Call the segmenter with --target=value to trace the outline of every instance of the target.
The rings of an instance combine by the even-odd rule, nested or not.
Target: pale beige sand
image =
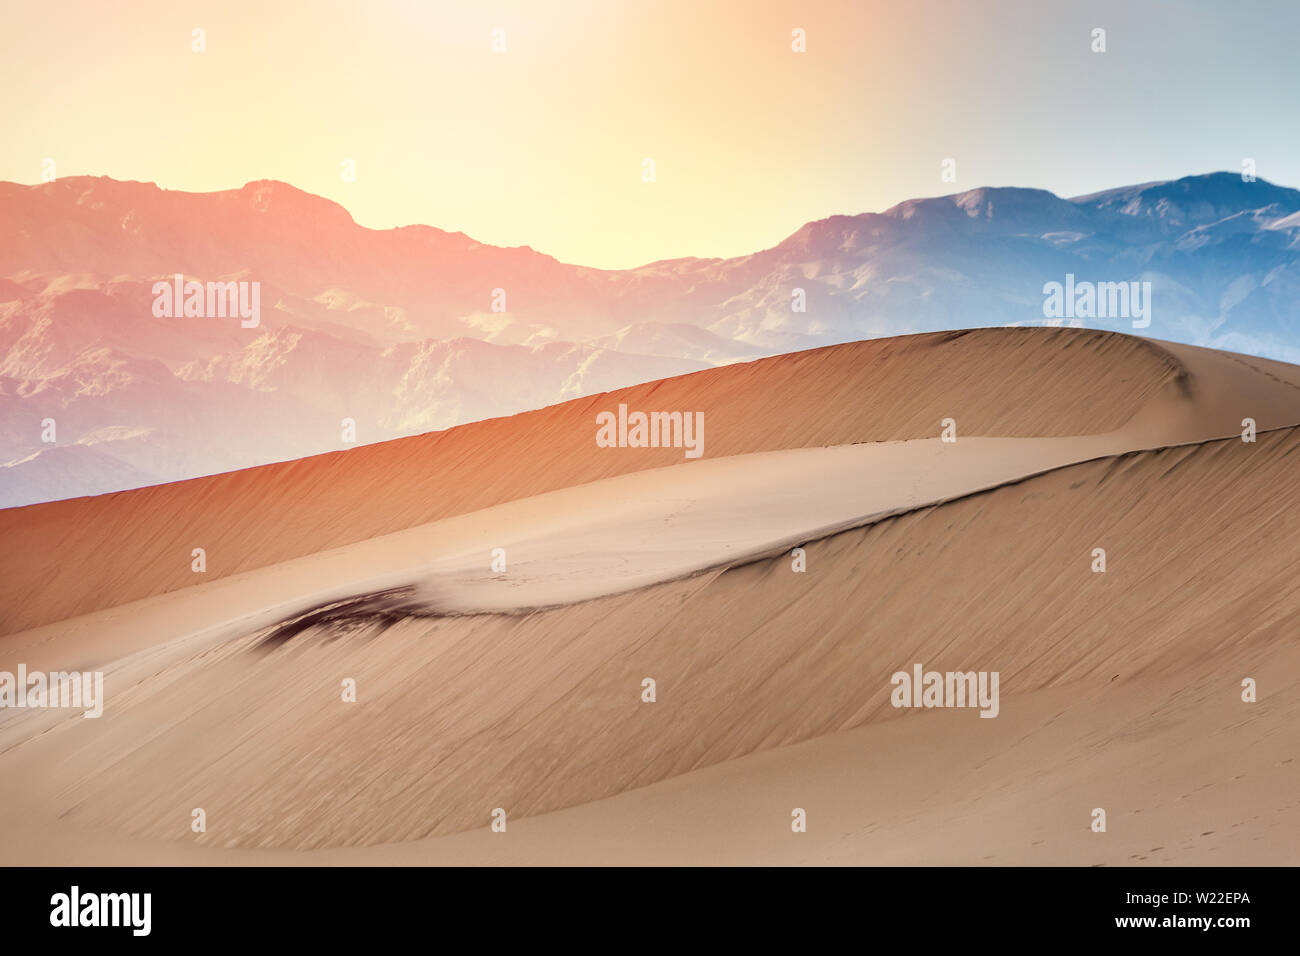
[[[548,865],[1054,865],[1231,864],[1294,865],[1300,857],[1296,826],[1300,788],[1294,734],[1300,690],[1296,649],[1283,649],[1254,670],[1269,692],[1243,733],[1238,699],[1212,681],[1191,685],[1181,678],[1089,688],[1055,687],[1021,695],[997,721],[981,721],[969,712],[929,711],[750,755],[577,807],[510,822],[504,835],[483,827],[450,836],[382,846],[309,851],[224,849],[192,843],[131,840],[113,832],[44,824],[6,833],[5,862],[111,864],[126,860],[163,865]],[[1091,810],[1099,804],[1109,812],[1106,834],[1090,832]],[[808,832],[795,835],[788,826],[794,806],[808,811]]]
[[[310,632],[269,653],[251,650],[252,636],[221,644],[163,642],[229,616],[232,603],[312,584],[312,570],[299,561],[4,640],[0,660],[107,659],[141,651],[110,674],[110,712],[98,722],[19,714],[1,726],[0,832],[5,860],[387,861],[836,862],[1093,862],[1156,858],[1116,831],[1126,813],[1160,806],[1162,834],[1208,817],[1242,838],[1176,842],[1175,862],[1253,862],[1294,851],[1296,775],[1280,754],[1295,744],[1295,716],[1275,696],[1297,681],[1285,639],[1296,630],[1297,604],[1297,434],[1286,429],[1247,446],[1238,440],[1088,462],[810,543],[808,574],[792,574],[784,556],[531,615],[418,620],[328,641]],[[1194,350],[1115,428],[1082,441],[910,443],[737,460],[788,530],[850,507],[911,506],[1081,457],[1235,433],[1244,414],[1268,428],[1298,419],[1294,371]],[[888,674],[918,661],[934,669],[999,669],[1003,676],[1002,716],[990,722],[969,711],[900,716],[888,706]],[[674,543],[697,558],[732,535],[758,548],[772,529],[739,529],[713,485],[739,479],[719,461],[671,470],[712,474],[690,490],[697,512]],[[530,510],[547,535],[523,528],[522,545],[565,537],[572,556],[610,527],[551,507]],[[354,577],[402,536],[359,545],[306,560]],[[607,520],[653,523],[657,505],[584,489]],[[890,456],[892,480],[867,491],[843,489],[867,454]],[[1098,786],[1122,800],[1106,837],[1086,831]],[[510,810],[510,833],[420,838],[481,826],[495,805]],[[894,471],[919,462],[908,446],[930,455],[964,448],[961,468]],[[838,489],[812,505],[791,476],[808,467]],[[217,850],[221,846],[323,847],[419,841],[308,854]],[[1240,704],[1238,682],[1263,672],[1259,705]],[[1195,740],[1192,727],[1216,739],[1199,757],[1170,745]],[[810,833],[789,833],[790,806],[810,809]],[[1111,570],[1094,576],[1087,567],[1093,546],[1108,548]],[[340,677],[358,678],[361,703],[339,703]],[[1225,804],[1196,796],[1204,782],[1239,794]],[[209,833],[189,834],[190,807],[208,809]],[[502,527],[520,533],[531,504],[519,501]],[[407,532],[410,542],[460,522],[471,536],[477,517]],[[641,677],[659,680],[659,702],[639,702]],[[1150,777],[1124,791],[1136,767],[1151,766]],[[626,550],[654,557],[655,537]],[[1242,776],[1230,783],[1218,773],[1223,760]],[[817,461],[782,474],[783,461]],[[150,633],[125,638],[132,620]],[[1079,813],[1078,833],[1058,828]],[[957,784],[939,773],[950,758]]]
[[[129,651],[186,636],[186,647],[201,646],[262,627],[328,602],[394,586],[415,585],[417,602],[441,613],[515,612],[589,600],[791,550],[809,540],[1079,461],[1140,448],[1141,434],[1125,429],[1103,435],[1066,438],[965,438],[953,443],[930,439],[756,453],[635,473],[515,501],[161,596],[44,626],[10,637],[0,655],[17,656],[48,669],[77,665],[87,657],[118,659]],[[505,551],[507,572],[492,570],[492,550]],[[85,649],[79,635],[87,635],[94,645]]]

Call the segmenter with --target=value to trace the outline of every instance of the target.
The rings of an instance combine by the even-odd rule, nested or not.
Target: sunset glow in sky
[[[686,0],[679,2],[436,2],[294,3],[238,2],[4,4],[1,180],[39,182],[44,158],[53,158],[59,176],[94,174],[204,192],[274,178],[338,201],[363,225],[379,228],[422,222],[499,245],[527,245],[570,262],[617,268],[686,255],[731,256],[769,247],[812,218],[885,209],[903,199],[989,185],[1039,186],[1064,195],[1257,163],[1259,177],[1300,186],[1300,125],[1295,122],[1294,40],[1300,31],[1300,4],[1141,0],[1087,4],[953,0],[809,2]],[[1094,27],[1107,29],[1107,53],[1089,50]],[[807,30],[807,53],[790,50],[795,27]],[[205,29],[207,52],[191,52],[191,30]],[[940,163],[955,158],[957,182],[941,182]],[[505,28],[506,53],[490,49],[495,27]],[[656,162],[657,182],[641,181],[645,157]],[[356,161],[356,182],[342,180],[341,162]]]

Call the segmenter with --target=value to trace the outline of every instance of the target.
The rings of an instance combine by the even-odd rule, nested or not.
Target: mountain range
[[[753,358],[881,336],[982,326],[1071,324],[1133,332],[1130,318],[1062,320],[1044,316],[1045,285],[1054,282],[1150,282],[1150,323],[1140,334],[1300,363],[1300,191],[1215,172],[1066,199],[1040,189],[989,187],[902,203],[886,211],[812,221],[772,248],[733,259],[681,258],[614,272],[567,264],[527,247],[499,248],[426,225],[374,231],[356,224],[340,205],[279,182],[261,181],[223,192],[189,193],[97,177],[73,177],[33,186],[0,182],[0,507],[105,492],[262,464],[514,413],[624,386]],[[177,275],[200,282],[258,282],[262,312],[255,328],[228,317],[168,317],[156,315],[154,286]]]

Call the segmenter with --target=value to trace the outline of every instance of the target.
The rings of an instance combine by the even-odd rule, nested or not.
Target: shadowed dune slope
[[[1256,704],[1242,703],[1239,686],[1217,674],[1064,685],[1018,695],[996,721],[974,719],[968,710],[934,710],[903,720],[884,721],[727,761],[604,800],[511,823],[509,841],[483,827],[449,836],[384,847],[316,851],[305,857],[318,863],[384,861],[485,864],[862,865],[1295,865],[1300,859],[1300,760],[1296,756],[1296,727],[1300,725],[1300,648],[1292,644],[1251,658],[1248,672],[1263,690]],[[810,828],[795,836],[788,826],[793,806],[806,809]],[[1091,831],[1092,810],[1100,805],[1109,815],[1105,834]],[[195,848],[171,842],[165,849],[179,860]]]
[[[953,417],[963,435],[1048,436],[1106,432],[1123,425],[1155,395],[1188,379],[1184,361],[1160,344],[1118,334],[1079,329],[1013,328],[938,333],[852,343],[713,369],[440,432],[190,481],[0,511],[0,634],[9,633],[520,498],[599,479],[683,462],[682,449],[602,449],[595,446],[596,414],[625,402],[631,410],[701,411],[705,415],[704,454],[709,458],[769,450],[936,436],[943,418]],[[191,551],[206,550],[207,572],[201,577],[191,570]],[[1252,359],[1262,369],[1294,368]]]
[[[114,694],[112,713],[97,721],[65,720],[43,738],[5,754],[8,780],[26,779],[27,793],[5,792],[5,805],[30,802],[24,819],[60,819],[64,827],[213,846],[321,848],[407,841],[483,827],[496,806],[518,819],[594,801],[754,753],[877,723],[931,719],[889,706],[890,674],[919,663],[932,670],[1000,671],[1001,715],[984,721],[972,709],[943,716],[968,721],[969,740],[1017,728],[1017,700],[1070,684],[1072,701],[1114,685],[1215,688],[1235,700],[1242,677],[1294,643],[1300,611],[1300,428],[1265,433],[1253,444],[1234,439],[1088,461],[809,543],[806,573],[793,573],[789,557],[763,560],[594,601],[520,616],[482,615],[307,630],[268,650],[256,634],[175,661]],[[1074,736],[1094,739],[1093,750],[1153,732],[1173,717],[1148,716],[1127,726],[1113,715],[1065,706]],[[986,809],[1014,841],[1016,799]],[[358,680],[359,703],[340,704],[342,677]],[[189,833],[189,808],[208,812],[208,833]],[[1034,774],[1022,764],[1003,789],[1024,789]],[[1107,572],[1092,572],[1093,548],[1106,548]],[[642,680],[657,681],[657,702],[642,703]],[[1269,735],[1287,732],[1277,709],[1254,712],[1275,720]],[[1086,808],[1052,808],[1086,826]],[[908,757],[880,767],[907,777]],[[1095,766],[1097,788],[1115,785]]]

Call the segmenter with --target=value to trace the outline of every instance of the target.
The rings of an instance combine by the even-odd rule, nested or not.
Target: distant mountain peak
[[[1276,207],[1279,218],[1300,210],[1300,190],[1279,186],[1261,178],[1247,181],[1239,173],[1214,172],[1122,187],[1072,198],[1071,203],[1130,217],[1156,221],[1174,228],[1181,228],[1207,225],[1246,211]]]
[[[286,214],[296,217],[306,216],[309,222],[350,226],[355,224],[351,215],[341,204],[315,194],[309,193],[286,183],[274,180],[258,180],[246,184],[236,192],[240,199],[256,212]]]

